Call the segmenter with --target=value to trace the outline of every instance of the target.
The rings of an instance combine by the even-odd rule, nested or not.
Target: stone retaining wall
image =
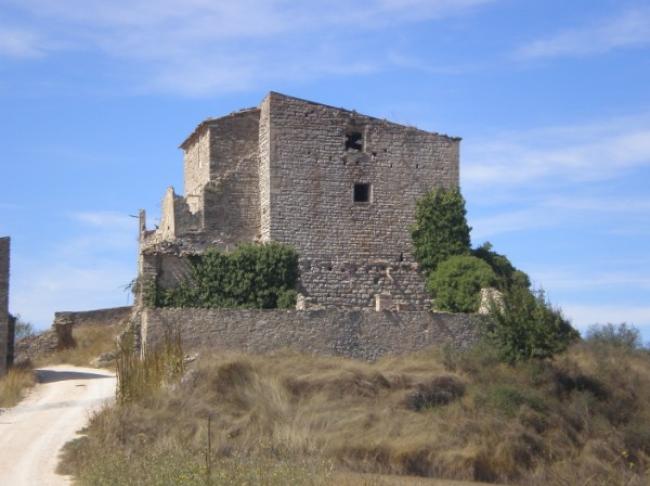
[[[163,341],[167,330],[180,329],[185,352],[203,348],[216,351],[238,350],[250,353],[263,353],[285,348],[290,348],[307,353],[337,355],[368,360],[374,360],[386,354],[404,354],[435,345],[448,343],[458,347],[466,347],[477,339],[477,326],[481,317],[471,314],[434,313],[426,311],[378,312],[367,310],[337,310],[331,309],[298,311],[292,310],[192,309],[157,308],[144,310],[142,316],[142,343],[144,352],[153,349]]]
[[[122,307],[110,308],[85,311],[77,311],[55,312],[53,327],[60,323],[65,323],[74,326],[89,325],[106,326],[116,324],[129,318],[132,310],[132,306],[126,306]]]

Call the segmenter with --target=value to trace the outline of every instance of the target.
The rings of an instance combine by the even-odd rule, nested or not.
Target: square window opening
[[[352,131],[347,133],[346,134],[345,147],[346,151],[363,151],[363,134],[358,131]]]
[[[353,200],[356,203],[366,203],[370,202],[371,188],[369,183],[358,183],[354,185]]]

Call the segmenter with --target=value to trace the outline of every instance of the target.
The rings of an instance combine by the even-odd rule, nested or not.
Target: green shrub
[[[472,255],[486,262],[492,269],[496,275],[497,279],[497,287],[501,290],[507,290],[515,286],[530,288],[530,280],[527,274],[515,268],[506,256],[493,251],[491,243],[486,242],[479,247],[472,250]]]
[[[517,387],[509,385],[497,385],[489,388],[483,397],[487,405],[496,409],[508,416],[512,417],[518,412],[521,407],[525,405],[537,412],[542,412],[546,409],[546,405],[542,397],[533,390],[523,388],[519,389]]]
[[[173,289],[162,289],[154,285],[145,286],[145,303],[150,306],[163,307],[247,308],[265,308],[290,307],[295,304],[295,287],[298,276],[298,254],[294,249],[286,245],[273,242],[265,244],[243,244],[229,254],[223,253],[213,247],[200,256],[192,257],[192,270],[191,277]]]
[[[475,257],[467,255],[460,255],[451,257],[439,264],[436,270],[430,274],[427,283],[427,287],[435,299],[436,308],[452,312],[474,312],[478,309],[480,302],[480,288],[493,286],[496,281],[496,275],[487,263]]]
[[[291,309],[295,308],[297,300],[297,292],[292,289],[288,289],[279,293],[277,300],[277,308],[284,309]]]
[[[470,250],[470,228],[467,223],[466,216],[465,202],[459,190],[447,190],[439,189],[430,192],[417,201],[415,217],[415,223],[411,229],[411,233],[414,246],[414,256],[426,274],[436,269],[439,264],[450,256],[468,254]]]
[[[579,337],[578,333],[562,315],[560,311],[553,308],[547,300],[543,291],[532,292],[525,288],[516,286],[503,294],[502,302],[493,302],[490,307],[490,318],[485,329],[487,338],[496,346],[502,359],[510,363],[527,360],[533,358],[547,358],[566,349],[568,345]]]
[[[599,345],[604,345],[627,350],[635,350],[642,347],[640,332],[636,327],[623,323],[616,325],[608,323],[603,325],[599,324],[594,324],[588,328],[586,338],[587,342]]]

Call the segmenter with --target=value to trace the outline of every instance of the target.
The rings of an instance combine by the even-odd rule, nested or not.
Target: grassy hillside
[[[150,396],[108,409],[93,418],[86,436],[67,446],[62,467],[85,484],[206,484],[208,475],[212,484],[363,484],[340,472],[391,474],[531,485],[641,485],[650,482],[650,356],[647,351],[604,343],[578,343],[553,360],[535,361],[512,366],[500,363],[486,347],[464,352],[436,349],[399,358],[387,358],[373,364],[338,358],[314,357],[284,351],[270,356],[223,354],[203,357],[190,368],[179,382],[164,387]]]

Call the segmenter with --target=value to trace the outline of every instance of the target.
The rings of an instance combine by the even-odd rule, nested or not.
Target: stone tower
[[[433,188],[456,188],[459,181],[459,138],[421,130],[334,107],[270,92],[258,106],[202,122],[180,146],[184,153],[185,194],[181,197],[170,187],[163,200],[160,227],[154,231],[147,231],[144,219],[141,223],[140,248],[140,274],[164,287],[174,285],[187,274],[186,257],[214,246],[227,250],[242,242],[280,242],[293,246],[300,255],[300,291],[305,301],[320,307],[373,308],[380,298],[399,309],[423,309],[430,305],[423,279],[414,260],[410,232],[417,199]]]

